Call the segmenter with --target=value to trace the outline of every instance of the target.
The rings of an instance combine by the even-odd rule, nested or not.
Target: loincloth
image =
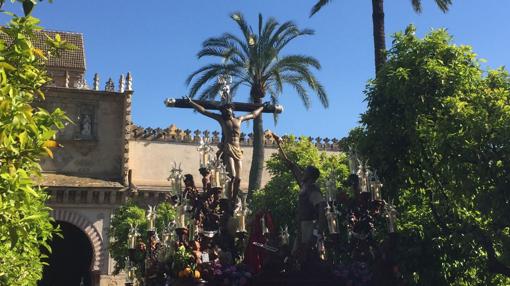
[[[222,148],[223,156],[230,157],[234,159],[235,160],[241,160],[243,153],[242,149],[239,147],[232,144],[227,143],[223,143],[225,144],[222,144]]]

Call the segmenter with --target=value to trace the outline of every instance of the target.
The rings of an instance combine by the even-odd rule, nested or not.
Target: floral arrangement
[[[223,265],[218,261],[216,261],[211,263],[206,266],[204,264],[204,272],[209,273],[210,277],[210,281],[212,285],[231,286],[240,286],[247,285],[252,277],[252,273],[248,271],[246,265],[242,264],[232,265]]]

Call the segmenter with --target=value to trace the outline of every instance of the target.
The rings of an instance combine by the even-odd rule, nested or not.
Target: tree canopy
[[[366,91],[368,110],[362,116],[363,125],[360,148],[383,178],[385,195],[396,200],[400,214],[400,230],[402,234],[401,253],[402,268],[410,284],[431,285],[501,285],[510,283],[510,192],[510,75],[503,69],[484,71],[479,60],[469,46],[459,46],[452,44],[452,37],[443,29],[433,31],[421,40],[416,36],[414,27],[410,26],[404,33],[394,35],[393,46],[388,52],[388,60],[376,79],[368,84]]]

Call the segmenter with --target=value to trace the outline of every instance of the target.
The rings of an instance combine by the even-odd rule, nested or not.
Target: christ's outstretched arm
[[[190,97],[187,97],[188,100],[192,107],[197,111],[202,114],[206,116],[214,119],[218,121],[221,120],[221,116],[218,114],[211,112],[207,110],[202,106],[193,101]]]
[[[264,108],[264,106],[262,106],[258,108],[251,113],[245,115],[238,118],[242,121],[245,121],[257,118],[262,112]]]

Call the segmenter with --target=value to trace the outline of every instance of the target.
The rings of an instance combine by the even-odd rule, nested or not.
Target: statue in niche
[[[86,114],[85,114],[82,120],[80,128],[80,134],[84,137],[91,137],[91,128],[92,130],[91,124],[91,120],[90,115]]]

